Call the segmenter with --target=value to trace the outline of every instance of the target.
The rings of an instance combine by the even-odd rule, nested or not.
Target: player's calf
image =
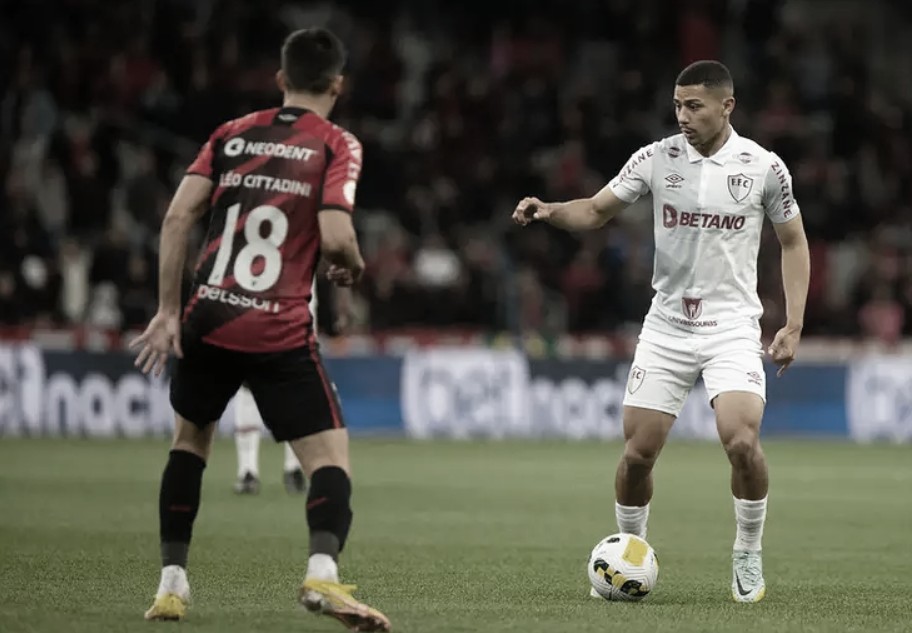
[[[337,561],[340,553],[343,549],[352,523],[353,515],[350,505],[351,483],[349,476],[343,469],[337,466],[326,466],[316,470],[311,476],[310,487],[307,497],[307,519],[310,532],[310,555],[307,574],[308,578],[338,582]]]
[[[650,501],[653,492],[652,471],[674,421],[674,416],[663,411],[637,406],[625,406],[623,419],[625,440],[624,452],[618,466],[615,483],[616,491],[616,501],[624,506],[643,507]]]
[[[306,577],[299,594],[300,603],[311,612],[325,615],[335,618],[352,631],[390,631],[390,621],[379,611],[362,603],[353,597],[354,586],[340,584],[337,561],[340,553],[344,548],[353,517],[350,505],[351,481],[345,470],[338,466],[323,466],[312,473],[307,500],[307,517],[310,530],[310,555]]]
[[[202,477],[206,462],[202,455],[206,454],[211,438],[205,431],[195,434],[186,428],[188,422],[178,418],[176,437],[162,476],[159,499],[160,535],[162,569],[160,582],[153,605],[145,612],[145,620],[179,620],[184,617],[190,594],[186,571],[189,549],[194,522],[199,508]]]
[[[757,434],[748,428],[731,435],[723,440],[723,446],[732,468],[732,492],[737,498],[758,499],[766,496],[768,489],[768,471],[765,457]]]
[[[159,499],[161,554],[163,567],[175,565],[186,569],[190,541],[192,536],[193,525],[199,509],[202,478],[206,463],[199,455],[183,450],[172,450],[169,454],[169,460],[163,473]]]
[[[616,493],[618,503],[629,506],[645,506],[652,497],[652,474],[659,452],[657,448],[639,446],[628,440],[618,468],[616,479]]]
[[[171,450],[162,478],[159,503],[162,568],[160,582],[153,605],[144,614],[145,620],[179,620],[184,617],[190,596],[190,589],[186,569],[193,524],[199,508],[202,473],[206,464],[200,456],[183,450]]]
[[[757,500],[765,497],[768,490],[768,474],[766,461],[759,439],[760,429],[764,405],[763,399],[756,394],[747,392],[733,391],[720,393],[713,401],[719,437],[732,467],[731,479],[732,493],[736,498]]]

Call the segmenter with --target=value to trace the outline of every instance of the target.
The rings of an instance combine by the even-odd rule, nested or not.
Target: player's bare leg
[[[291,444],[310,483],[307,499],[307,516],[310,533],[310,556],[304,582],[299,593],[300,603],[310,611],[334,617],[351,631],[390,631],[390,622],[382,613],[358,601],[351,595],[356,586],[339,583],[338,558],[344,547],[352,519],[350,504],[351,487],[348,436],[347,430],[343,428],[324,431],[292,441]]]
[[[632,533],[642,538],[646,537],[649,503],[653,494],[653,480],[652,473],[655,463],[671,429],[675,418],[670,414],[655,410],[625,405],[623,416],[625,442],[624,451],[616,472],[616,514],[619,531],[627,533]]]
[[[733,566],[732,597],[739,602],[759,602],[765,595],[765,584],[762,567],[762,538],[766,512],[768,488],[768,470],[765,456],[760,444],[759,435],[764,406],[763,400],[754,393],[734,391],[720,394],[714,401],[718,432],[732,468],[731,485],[734,501],[737,529],[733,552]]]
[[[652,473],[655,463],[673,424],[675,417],[665,412],[633,406],[624,406],[623,418],[625,444],[624,451],[617,469],[615,485],[616,489],[616,519],[619,532],[634,534],[645,540],[649,513],[649,503],[653,494],[653,480]],[[596,598],[602,597],[591,587],[590,596]]]
[[[199,506],[202,475],[211,450],[216,423],[212,422],[202,429],[180,416],[176,415],[174,434],[168,461],[162,477],[159,503],[162,567],[160,582],[153,605],[145,612],[145,620],[179,620],[184,617],[190,598],[190,588],[186,572],[188,554],[193,525]]]

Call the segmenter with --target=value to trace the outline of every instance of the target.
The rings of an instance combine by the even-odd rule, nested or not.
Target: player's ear
[[[344,87],[344,75],[338,75],[334,77],[330,86],[330,93],[334,98],[338,97],[342,94]]]
[[[723,99],[723,110],[725,115],[731,115],[734,109],[735,105],[735,100],[734,96],[729,96]]]
[[[276,84],[281,92],[287,92],[287,82],[284,71],[280,69],[276,73],[275,78]]]

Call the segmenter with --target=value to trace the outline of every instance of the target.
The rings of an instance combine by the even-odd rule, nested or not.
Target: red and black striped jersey
[[[313,342],[313,317],[308,306],[321,243],[317,215],[321,210],[336,209],[352,213],[362,164],[362,146],[353,134],[302,108],[286,107],[256,112],[224,124],[213,133],[186,172],[210,178],[215,185],[210,201],[211,220],[196,268],[193,290],[183,314],[185,332],[216,346],[247,352],[265,352],[293,349]]]

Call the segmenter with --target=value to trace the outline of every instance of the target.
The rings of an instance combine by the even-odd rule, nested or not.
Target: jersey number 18
[[[282,258],[279,249],[288,235],[288,219],[279,208],[269,205],[262,205],[253,209],[247,216],[244,223],[244,234],[247,244],[237,253],[232,270],[236,282],[242,289],[252,292],[262,292],[271,288],[279,279],[282,267]],[[227,209],[225,225],[212,271],[208,279],[208,284],[212,286],[220,286],[223,281],[232,256],[233,246],[241,204],[237,203]],[[264,264],[259,272],[254,272],[254,263],[261,257]],[[269,230],[265,237],[261,236],[262,224],[269,223]]]

